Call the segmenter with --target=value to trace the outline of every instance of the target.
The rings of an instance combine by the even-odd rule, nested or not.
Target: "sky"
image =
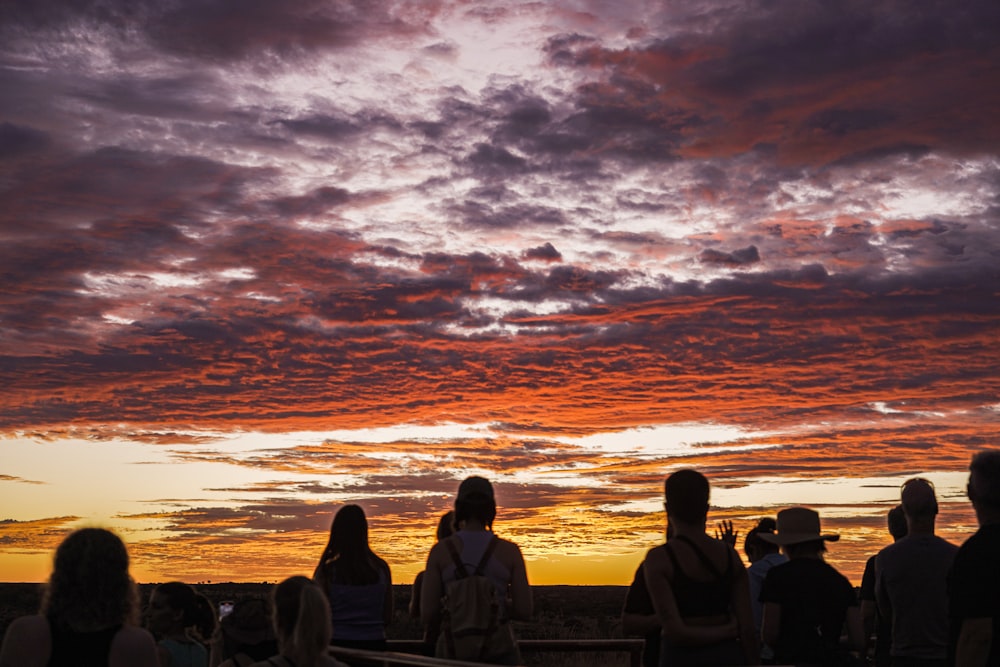
[[[907,477],[928,476],[942,501],[938,532],[959,544],[977,527],[964,493],[970,454],[997,445],[1000,402],[1000,4],[995,2],[542,0],[531,2],[248,0],[7,0],[0,13],[0,581],[44,581],[54,547],[72,528],[110,526],[127,541],[139,581],[272,581],[313,570],[338,507],[359,503],[369,516],[372,545],[405,584],[422,568],[437,523],[463,477],[478,473],[494,480],[499,507],[496,532],[521,544],[532,584],[627,584],[646,550],[663,540],[662,481],[672,470],[694,466],[713,482],[710,526],[726,518],[744,534],[758,518],[799,503],[820,510],[825,529],[842,534],[827,558],[858,584],[864,559],[889,542],[884,518]]]

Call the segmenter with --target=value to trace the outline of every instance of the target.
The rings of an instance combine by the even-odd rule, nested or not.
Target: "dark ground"
[[[515,623],[515,633],[521,639],[589,639],[621,637],[618,620],[626,591],[624,586],[534,586],[533,590],[535,607],[534,620],[530,623]],[[0,632],[5,632],[9,623],[16,617],[37,612],[41,596],[41,585],[0,583]],[[422,632],[419,623],[408,615],[407,610],[410,594],[410,585],[398,585],[394,587],[395,607],[394,621],[388,628],[389,639],[420,639]],[[210,599],[216,607],[223,600],[238,600],[246,597],[269,596],[272,584],[221,583],[195,585],[196,589]],[[144,602],[154,586],[149,584],[140,586]]]

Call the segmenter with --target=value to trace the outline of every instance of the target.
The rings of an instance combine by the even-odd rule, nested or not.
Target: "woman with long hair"
[[[391,621],[393,609],[391,572],[388,564],[370,548],[368,540],[368,524],[363,509],[356,505],[346,505],[337,512],[331,525],[329,539],[312,578],[328,598],[333,625],[332,644],[345,647],[381,651],[386,649],[385,627]]]
[[[213,634],[214,616],[206,617],[200,596],[190,585],[180,582],[168,582],[157,586],[151,594],[146,612],[147,627],[157,638],[161,667],[208,667],[208,652],[203,642],[202,633]]]
[[[303,576],[293,576],[283,581],[275,587],[273,595],[274,625],[279,647],[279,654],[264,661],[253,663],[252,667],[346,667],[328,654],[331,635],[330,611],[325,596],[314,582]]]
[[[125,546],[115,534],[101,528],[85,528],[70,534],[59,546],[55,555],[54,568],[45,590],[39,615],[17,618],[9,627],[0,648],[0,667],[159,667],[155,643],[150,633],[138,627],[139,599],[135,584],[128,572],[129,560]]]

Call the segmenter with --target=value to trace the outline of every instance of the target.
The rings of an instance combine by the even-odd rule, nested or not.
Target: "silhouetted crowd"
[[[967,489],[980,529],[959,547],[934,534],[939,501],[933,483],[923,478],[908,479],[900,488],[900,502],[886,516],[893,542],[867,561],[859,593],[823,556],[839,535],[822,531],[820,514],[806,507],[789,507],[759,521],[743,540],[748,567],[736,550],[738,535],[729,521],[708,532],[710,481],[693,469],[678,470],[665,479],[666,541],[647,552],[628,591],[622,613],[623,631],[645,638],[644,663],[647,667],[764,664],[852,667],[871,663],[879,667],[1000,666],[1000,449],[973,455]],[[369,547],[367,518],[360,506],[346,504],[334,515],[327,544],[311,577],[293,576],[276,585],[270,600],[247,598],[218,609],[188,584],[172,582],[156,586],[140,619],[140,602],[124,543],[111,531],[89,527],[70,534],[58,548],[39,614],[19,618],[9,626],[0,649],[0,667],[345,667],[329,651],[331,646],[364,651],[386,651],[386,628],[393,615],[391,567]],[[481,477],[469,477],[460,484],[452,511],[442,516],[425,567],[414,582],[409,612],[422,621],[424,655],[482,663],[518,665],[523,663],[510,622],[532,617],[532,596],[520,547],[492,532],[497,509],[492,483]]]

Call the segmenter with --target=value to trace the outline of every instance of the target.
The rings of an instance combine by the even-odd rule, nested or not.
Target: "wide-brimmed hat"
[[[487,479],[477,476],[472,476],[461,482],[457,494],[457,501],[465,500],[474,495],[483,496],[493,500],[494,494],[492,485]]]
[[[777,529],[775,533],[758,533],[759,537],[765,541],[782,546],[822,540],[827,541],[838,541],[840,536],[836,534],[821,534],[820,515],[816,511],[803,507],[793,507],[777,512]]]

